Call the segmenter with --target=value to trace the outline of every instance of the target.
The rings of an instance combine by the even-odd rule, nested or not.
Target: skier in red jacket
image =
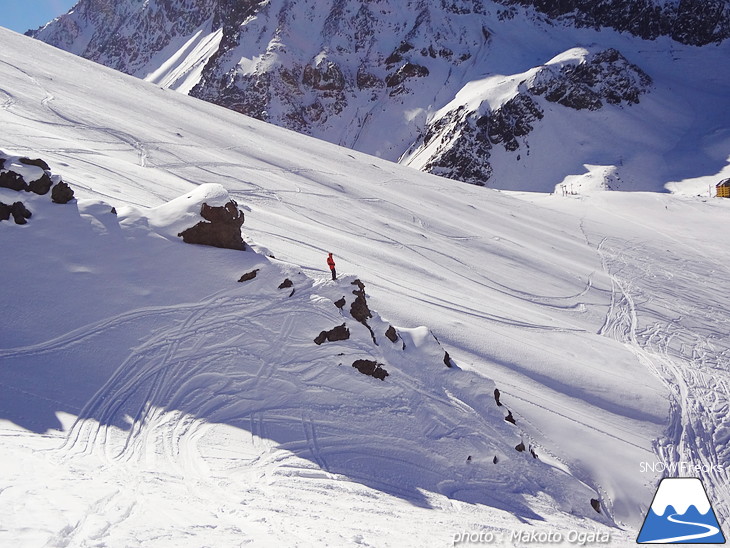
[[[333,258],[331,251],[328,255],[327,260],[327,264],[329,267],[331,271],[332,275],[332,280],[336,280],[337,274],[336,276],[335,262]]]

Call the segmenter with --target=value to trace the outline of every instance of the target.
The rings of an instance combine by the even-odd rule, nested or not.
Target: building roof
[[[716,186],[717,188],[722,187],[730,187],[730,177],[719,182]]]

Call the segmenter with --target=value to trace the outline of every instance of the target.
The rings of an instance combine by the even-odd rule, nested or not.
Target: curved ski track
[[[717,325],[714,320],[725,316],[718,310],[697,310],[692,296],[698,291],[712,291],[723,284],[722,272],[698,272],[691,261],[669,251],[664,254],[618,239],[604,238],[597,247],[606,272],[610,275],[613,287],[610,307],[604,324],[599,333],[623,343],[665,384],[671,396],[669,424],[665,438],[653,442],[658,459],[670,468],[678,467],[679,472],[667,472],[676,475],[696,475],[702,479],[719,517],[730,518],[730,449],[727,442],[730,436],[730,341],[727,336],[730,326]],[[704,298],[698,302],[712,302],[711,298]]]

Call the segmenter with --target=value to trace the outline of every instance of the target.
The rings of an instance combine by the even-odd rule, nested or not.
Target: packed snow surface
[[[265,546],[451,546],[463,533],[493,533],[502,545],[518,545],[519,532],[604,533],[612,546],[632,545],[665,468],[702,478],[722,527],[728,528],[730,313],[730,251],[720,243],[728,228],[730,201],[686,194],[587,192],[579,195],[511,194],[456,183],[295,134],[95,65],[0,28],[0,149],[10,156],[41,157],[75,189],[77,200],[62,206],[43,196],[0,189],[3,204],[22,200],[33,213],[26,226],[0,221],[2,298],[0,302],[0,429],[4,481],[0,489],[0,544],[16,546],[186,546],[251,544]],[[178,228],[196,220],[202,202],[224,203],[231,197],[245,213],[247,253],[182,244]],[[354,319],[350,307],[357,278],[363,282],[372,316],[367,327]],[[356,359],[378,361],[389,374],[383,381],[352,368]],[[345,323],[350,339],[314,345],[316,335]],[[324,261],[333,252],[341,279],[332,282]],[[400,336],[395,344],[383,335],[391,324]],[[239,283],[240,276],[258,269],[255,279]],[[332,303],[345,296],[348,304],[342,311]],[[278,289],[287,277],[293,287]]]

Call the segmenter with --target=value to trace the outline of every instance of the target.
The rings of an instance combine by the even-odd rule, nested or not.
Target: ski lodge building
[[[721,197],[730,198],[730,178],[720,181],[716,186],[716,196]]]

